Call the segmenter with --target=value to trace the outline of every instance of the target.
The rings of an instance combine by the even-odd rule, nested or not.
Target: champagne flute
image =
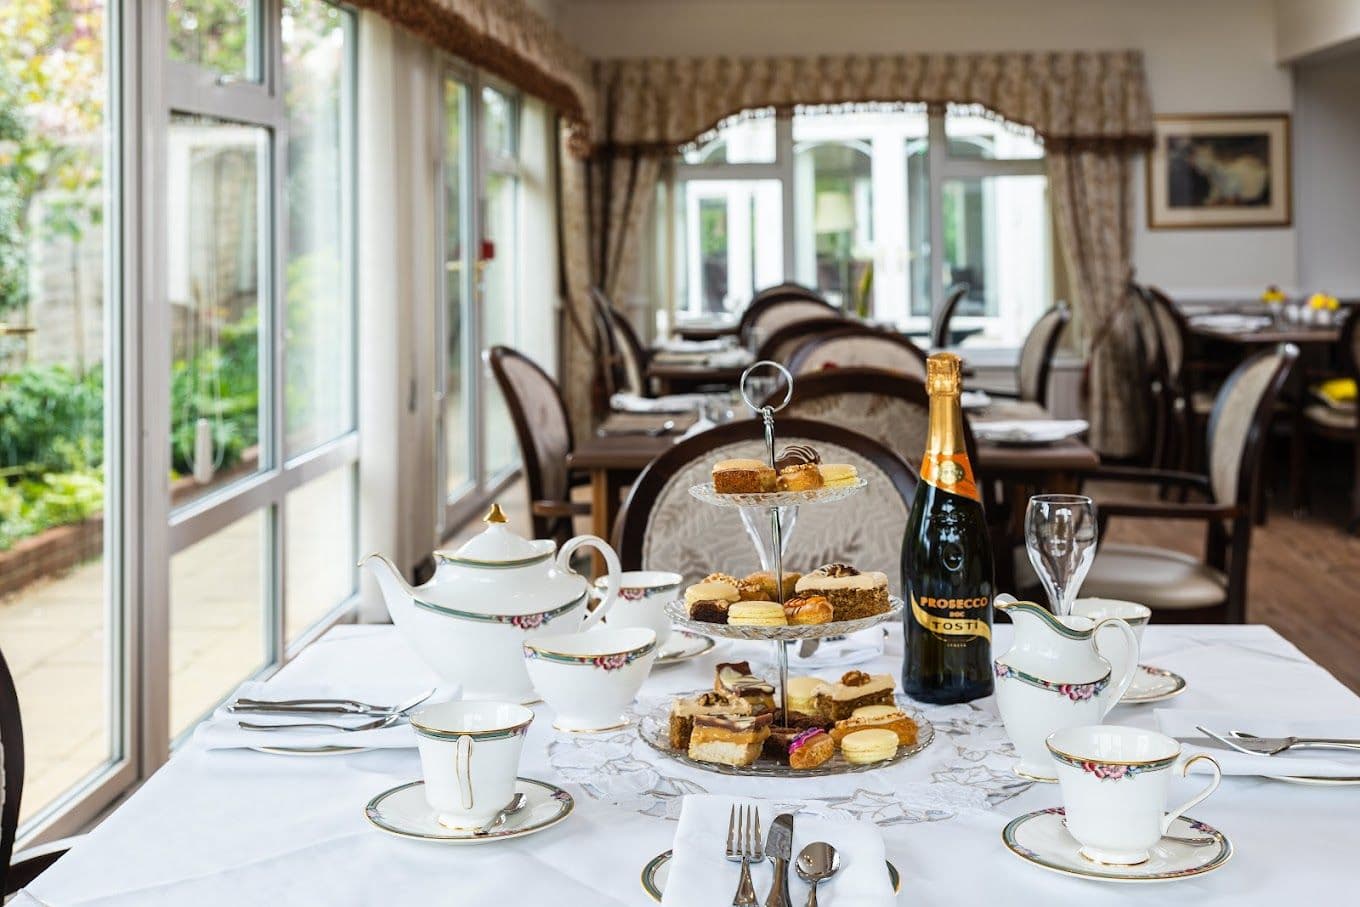
[[[1026,516],[1026,541],[1028,556],[1046,591],[1054,614],[1062,618],[1070,614],[1077,594],[1095,557],[1098,535],[1095,503],[1087,496],[1050,494],[1032,496],[1029,501]]]

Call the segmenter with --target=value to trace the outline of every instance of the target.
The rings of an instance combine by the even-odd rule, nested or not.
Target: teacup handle
[[[570,561],[571,555],[582,546],[596,549],[604,558],[607,568],[607,583],[605,593],[599,605],[593,610],[586,613],[579,628],[582,631],[589,629],[597,624],[614,604],[621,587],[621,565],[613,548],[597,536],[583,535],[572,538],[563,545],[557,557],[558,567],[571,573]]]
[[[1092,640],[1098,653],[1100,652],[1099,637],[1101,629],[1108,625],[1115,626],[1124,638],[1130,656],[1124,676],[1116,680],[1111,678],[1115,686],[1113,691],[1107,693],[1108,699],[1102,718],[1119,702],[1131,684],[1138,670],[1139,648],[1137,637],[1128,623],[1121,618],[1107,618],[1097,623],[1092,633]]]
[[[1213,777],[1209,785],[1199,793],[1176,809],[1166,814],[1162,821],[1161,832],[1166,835],[1172,823],[1185,812],[1203,801],[1216,791],[1221,782],[1221,768],[1213,757],[1204,753],[1199,753],[1179,764],[1176,769],[1182,778],[1187,777],[1191,766],[1195,763],[1202,760],[1208,762],[1212,767]]]
[[[473,739],[470,735],[464,734],[459,737],[456,745],[455,768],[460,790],[461,803],[464,810],[471,810],[474,806],[474,798],[470,772],[473,746]]]

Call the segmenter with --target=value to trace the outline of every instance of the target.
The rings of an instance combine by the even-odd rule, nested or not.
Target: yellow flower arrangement
[[[1277,286],[1272,284],[1268,286],[1261,296],[1262,303],[1271,304],[1277,304],[1287,301],[1287,295]]]
[[[1309,308],[1316,310],[1335,311],[1339,309],[1340,303],[1338,298],[1324,293],[1314,293],[1309,298],[1307,302]]]

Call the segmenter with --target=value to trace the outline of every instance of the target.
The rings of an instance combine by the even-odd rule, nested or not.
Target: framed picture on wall
[[[1289,227],[1292,215],[1289,114],[1278,114],[1184,115],[1162,115],[1155,118],[1154,145],[1147,159],[1147,208],[1149,229]]]

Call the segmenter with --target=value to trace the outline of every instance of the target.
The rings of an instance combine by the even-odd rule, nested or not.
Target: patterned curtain
[[[1132,209],[1131,186],[1133,148],[1051,143],[1046,149],[1050,196],[1059,244],[1069,276],[1074,314],[1074,324],[1088,363],[1087,408],[1091,425],[1089,441],[1101,455],[1122,458],[1133,456],[1144,449],[1149,429],[1147,409],[1139,404],[1137,388],[1143,377],[1137,354],[1135,311],[1130,302]]]
[[[620,303],[635,295],[639,255],[645,224],[651,212],[662,164],[661,158],[634,150],[615,153],[600,153],[584,161],[562,154],[562,208],[560,220],[567,320],[563,342],[564,394],[577,437],[587,436],[604,401],[592,398],[600,358],[592,325],[590,287],[600,287],[610,300]],[[564,143],[570,145],[572,138],[564,133]]]

